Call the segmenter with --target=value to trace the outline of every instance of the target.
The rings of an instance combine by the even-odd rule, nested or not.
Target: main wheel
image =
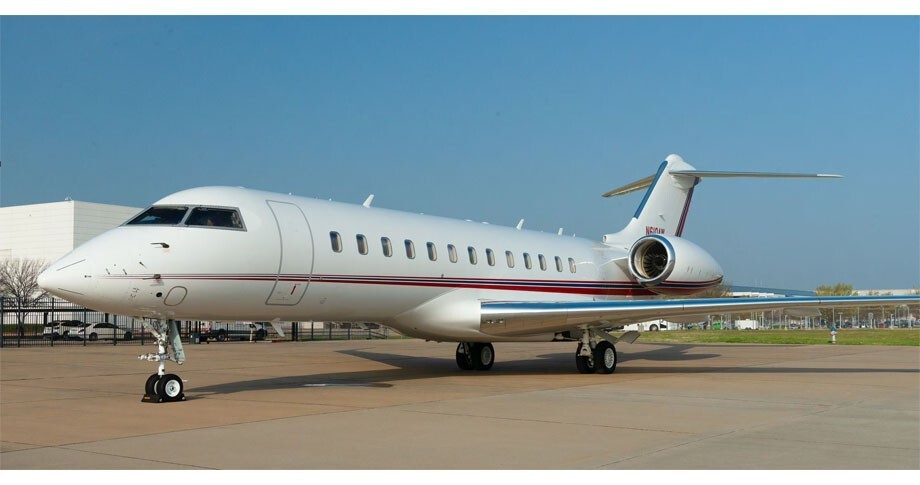
[[[266,337],[266,333],[267,333],[264,329],[260,329],[255,332],[255,340],[264,340]]]
[[[227,334],[224,330],[220,330],[222,331],[219,331],[217,337],[217,341],[222,342],[226,341],[227,339]]]
[[[463,370],[473,370],[473,364],[471,356],[469,353],[463,352],[463,344],[459,343],[456,352],[456,361],[459,368]]]
[[[473,367],[476,370],[484,371],[491,369],[494,363],[494,348],[491,343],[476,343],[471,346],[471,352]]]
[[[597,373],[609,374],[614,372],[617,364],[617,354],[614,346],[610,342],[604,341],[597,344],[593,352],[593,358]]]
[[[161,400],[166,402],[179,400],[182,396],[183,386],[182,380],[175,374],[167,374],[157,381],[155,386],[156,394]]]
[[[133,336],[134,335],[130,332],[125,332],[123,339],[127,341],[132,340]]]
[[[581,351],[584,345],[580,343],[578,346],[576,353],[576,366],[579,372],[583,374],[591,374],[596,372],[596,368],[595,361],[593,356],[582,356]]]
[[[89,339],[90,341],[94,341],[98,340],[98,334],[94,332],[90,334]]]

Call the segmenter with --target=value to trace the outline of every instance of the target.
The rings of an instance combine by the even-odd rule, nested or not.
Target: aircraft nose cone
[[[74,297],[83,297],[91,290],[94,283],[90,264],[84,259],[75,260],[59,261],[41,273],[37,279],[37,284],[46,291],[54,295],[73,301]]]

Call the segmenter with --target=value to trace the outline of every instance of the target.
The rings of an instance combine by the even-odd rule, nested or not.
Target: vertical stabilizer
[[[639,190],[647,186],[646,192],[633,217],[626,227],[618,233],[605,235],[604,242],[630,244],[638,238],[651,234],[659,234],[680,236],[683,231],[695,185],[699,182],[700,178],[690,175],[671,173],[677,171],[694,171],[693,167],[685,162],[679,155],[671,154],[663,161],[655,175],[611,191],[603,195],[607,197],[621,195]]]

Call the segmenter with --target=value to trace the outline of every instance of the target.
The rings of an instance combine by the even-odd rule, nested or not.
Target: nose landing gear
[[[180,365],[184,364],[185,358],[182,343],[178,333],[178,327],[175,321],[169,320],[165,323],[160,320],[149,322],[142,320],[145,327],[151,331],[155,338],[158,352],[138,356],[139,360],[159,363],[158,372],[149,376],[145,384],[145,392],[142,402],[150,402],[155,403],[181,401],[186,400],[184,393],[184,383],[178,375],[165,373],[165,364],[168,359]],[[168,348],[171,344],[173,351],[173,356],[169,355]]]

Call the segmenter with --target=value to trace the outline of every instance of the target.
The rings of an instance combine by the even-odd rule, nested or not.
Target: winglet
[[[362,205],[367,208],[371,207],[371,203],[373,202],[374,198],[374,194],[370,194],[367,198]]]

